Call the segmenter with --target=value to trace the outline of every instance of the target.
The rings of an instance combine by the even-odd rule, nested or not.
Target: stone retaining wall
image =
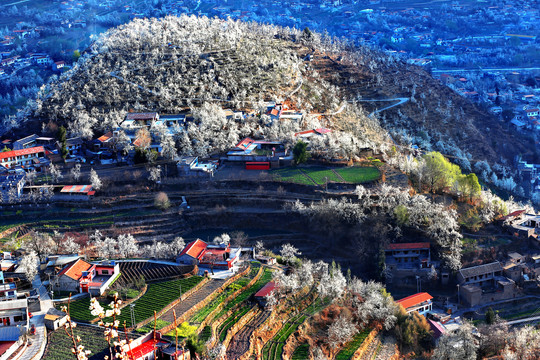
[[[169,304],[164,308],[157,313],[155,317],[158,318],[178,304],[179,302],[183,301],[197,291],[209,281],[209,278],[204,278],[201,282],[187,292],[183,293],[181,297],[175,300]],[[146,319],[141,322],[137,323],[135,327],[129,329],[132,330],[143,326],[154,320],[154,316],[153,316]]]
[[[177,326],[184,322],[188,320],[198,311],[207,305],[211,301],[214,299],[230,285],[230,284],[246,274],[250,271],[251,267],[249,265],[248,268],[230,278],[209,296],[202,300],[183,314],[177,318]],[[175,324],[173,323],[159,330],[160,334],[166,334],[175,328]],[[202,331],[203,326],[199,326],[198,332]]]
[[[209,314],[206,318],[200,325],[198,331],[200,333],[208,323],[212,321],[215,315],[221,311],[225,306],[229,302],[245,290],[249,288],[262,276],[264,269],[265,268],[261,265],[257,274],[247,285],[230,295]]]
[[[256,357],[257,358],[262,358],[262,351],[265,344],[277,334],[289,319],[288,314],[292,311],[292,307],[287,307],[287,301],[281,301],[278,305],[272,312],[270,316],[256,329],[253,332],[249,340],[249,347],[245,354],[238,358],[238,360],[249,360],[254,352]],[[304,293],[309,293],[309,288],[301,290],[298,294],[298,296],[307,295]]]
[[[371,331],[367,337],[357,350],[356,350],[351,359],[354,360],[360,360],[364,355],[366,351],[371,343],[375,338],[378,333],[378,331],[376,328]]]
[[[256,316],[257,316],[260,311],[257,306],[256,306],[251,309],[237,322],[227,331],[227,334],[225,339],[222,344],[226,347],[227,349],[232,339],[243,326],[244,326]]]

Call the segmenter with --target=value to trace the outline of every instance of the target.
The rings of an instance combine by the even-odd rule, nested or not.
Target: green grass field
[[[380,176],[380,171],[375,167],[348,167],[344,168],[337,168],[336,172],[347,182],[356,184],[369,182],[377,180]]]
[[[301,167],[303,168],[290,167],[275,169],[270,171],[275,181],[287,182],[306,185],[315,185],[314,182],[318,185],[324,185],[328,182],[345,182],[357,184],[370,182],[379,179],[380,175],[380,171],[375,167],[348,167],[331,169],[321,166]]]
[[[319,185],[324,185],[328,182],[343,182],[343,180],[338,177],[332,170],[322,167],[310,167],[306,168],[303,168],[300,170],[304,172]]]
[[[371,331],[371,329],[367,328],[361,332],[354,336],[352,340],[344,346],[344,348],[336,355],[335,360],[349,360],[365,340]]]
[[[306,185],[314,185],[312,181],[305,176],[299,169],[292,167],[286,167],[288,168],[283,168],[272,170],[270,171],[273,176],[274,180],[284,182],[288,182]]]

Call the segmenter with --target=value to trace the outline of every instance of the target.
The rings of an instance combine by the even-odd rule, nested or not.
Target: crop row
[[[309,358],[309,344],[305,343],[298,346],[293,353],[291,357],[291,360],[304,360]]]
[[[219,339],[222,343],[224,341],[227,335],[227,331],[235,324],[237,323],[239,319],[245,315],[250,309],[250,307],[246,305],[242,307],[236,311],[228,318],[222,323],[218,330],[219,334]]]
[[[216,298],[201,309],[191,318],[190,322],[194,324],[199,324],[227,298],[231,294],[247,285],[257,274],[261,265],[257,262],[252,262],[252,267],[249,274],[235,281],[227,287],[228,288],[216,297]]]
[[[199,276],[194,276],[187,278],[168,281],[157,283],[148,284],[146,293],[131,305],[135,304],[133,310],[135,318],[135,323],[140,322],[154,315],[154,311],[158,312],[164,308],[172,302],[180,297],[180,291],[183,293],[187,292],[201,282],[203,278]],[[120,316],[116,317],[122,325],[125,321],[128,327],[134,326],[131,322],[131,315],[129,309],[124,309]]]
[[[355,335],[351,341],[346,344],[340,352],[336,355],[335,360],[347,360],[351,359],[355,352],[360,347],[367,337],[371,331],[371,329],[367,328],[361,332]]]
[[[89,305],[90,307],[90,297],[85,297],[69,302],[69,313],[72,319],[79,321],[85,322],[89,322],[95,318],[90,312]],[[110,309],[108,305],[103,302],[100,303],[104,309]],[[63,305],[54,305],[58,308],[61,308]]]
[[[103,330],[95,327],[79,326],[74,329],[74,335],[82,338],[82,344],[86,350],[92,351],[88,358],[91,360],[103,359],[109,353],[107,341],[105,339],[103,335]],[[70,349],[73,347],[72,339],[68,337],[63,328],[61,328],[49,334],[48,336],[49,340],[47,349],[43,357],[44,360],[59,360],[72,359],[74,356]],[[136,335],[128,334],[130,338],[136,337]],[[124,338],[125,334],[121,333],[121,338]]]
[[[318,298],[308,306],[300,313],[292,317],[280,330],[274,337],[272,341],[268,342],[265,346],[263,352],[263,359],[281,359],[281,355],[283,351],[283,348],[287,340],[298,328],[306,319],[309,316],[311,316],[320,311],[329,303]]]
[[[216,320],[222,316],[235,306],[241,303],[249,298],[258,291],[258,290],[272,279],[272,271],[266,267],[261,277],[256,281],[254,285],[247,289],[242,292],[232,300],[226,304],[222,310],[216,315]]]

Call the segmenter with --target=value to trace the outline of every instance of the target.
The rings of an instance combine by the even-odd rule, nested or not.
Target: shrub
[[[167,210],[171,205],[168,197],[166,193],[162,192],[159,192],[156,196],[154,202],[155,207],[162,210]]]

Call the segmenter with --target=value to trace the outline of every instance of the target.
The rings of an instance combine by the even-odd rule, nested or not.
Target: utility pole
[[[135,321],[135,317],[134,310],[135,304],[133,303],[129,305],[130,307],[131,323],[132,328],[134,328],[136,324]]]

